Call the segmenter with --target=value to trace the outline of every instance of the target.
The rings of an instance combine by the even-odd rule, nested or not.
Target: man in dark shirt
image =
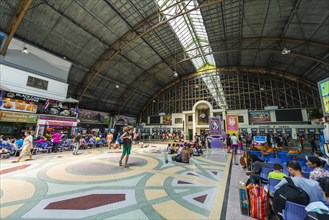
[[[249,181],[254,184],[258,183],[261,179],[260,172],[261,174],[262,168],[269,168],[269,165],[257,157],[256,155],[252,154],[251,153],[250,157],[252,164],[252,166],[251,171],[246,171],[246,174],[249,175],[250,175]]]

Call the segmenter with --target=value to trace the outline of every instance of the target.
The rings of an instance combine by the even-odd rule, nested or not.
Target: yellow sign
[[[37,123],[37,115],[22,113],[14,112],[0,111],[0,121],[3,122],[10,122],[27,123]]]

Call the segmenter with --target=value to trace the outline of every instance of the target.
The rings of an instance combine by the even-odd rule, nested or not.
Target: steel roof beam
[[[5,56],[10,43],[23,19],[28,9],[32,3],[33,0],[21,0],[19,3],[14,16],[13,16],[6,29],[7,33],[8,33],[8,37],[2,49],[1,54],[3,56]]]
[[[279,45],[283,38],[285,41],[284,36],[289,26],[292,21],[293,18],[297,12],[299,6],[302,0],[297,0],[297,1],[292,11],[291,12],[286,24],[285,25],[282,32],[280,36],[280,40],[277,43],[275,49],[276,50],[278,49]],[[277,55],[274,53],[273,52],[268,60],[267,68],[269,68],[273,60],[275,55]],[[278,2],[280,5],[279,1]],[[281,17],[280,18],[281,20]]]
[[[223,72],[237,72],[242,71],[249,72],[266,74],[270,74],[276,76],[281,77],[287,80],[292,81],[300,82],[302,84],[309,87],[316,89],[317,87],[316,83],[309,82],[309,81],[297,76],[287,72],[277,71],[277,70],[260,67],[244,67],[237,66],[233,67],[230,67],[214,68],[214,71],[216,71],[220,73]],[[162,93],[171,87],[177,84],[182,81],[192,78],[197,77],[201,77],[209,72],[210,70],[209,71],[201,72],[194,73],[176,80],[166,86],[153,95],[146,104],[142,112],[144,112],[149,105],[150,104],[151,104],[154,99]]]
[[[268,53],[277,53],[281,54],[281,51],[276,51],[264,49],[252,49],[249,48],[245,49],[238,49],[224,50],[210,53],[201,55],[200,56],[208,55],[213,54],[229,53],[242,52],[249,52]],[[326,62],[318,58],[296,53],[290,53],[286,55],[283,56],[293,56],[310,60],[315,61],[319,64],[323,64],[329,66],[329,62]],[[135,87],[127,97],[124,102],[126,104],[127,104],[129,100],[135,92],[135,89],[136,91],[138,87]],[[193,57],[187,57],[184,59],[176,63],[176,65],[180,63],[182,63],[197,57],[199,56],[195,56]],[[137,85],[140,87],[144,85],[147,81],[148,79]],[[184,54],[187,51],[183,51]],[[121,96],[121,99],[125,97]]]
[[[171,19],[167,19],[166,21],[162,21],[154,23],[152,27],[147,29],[138,35],[137,35],[131,32],[135,30],[128,31],[126,36],[125,34],[122,38],[118,39],[110,48],[106,50],[100,58],[96,61],[94,66],[97,66],[97,68],[91,68],[95,70],[95,72],[94,73],[88,74],[84,81],[86,82],[81,86],[80,91],[81,94],[79,98],[80,101],[84,97],[85,93],[91,84],[100,72],[109,65],[109,64],[115,57],[129,46],[134,42],[147,34],[171,20],[176,18],[177,17],[195,10],[219,3],[220,2],[224,0],[214,0],[214,1],[207,3],[202,4],[190,10],[181,13],[177,15],[172,17]],[[104,62],[97,62],[100,60],[107,60]],[[122,42],[126,42],[123,45],[122,44],[121,46]]]
[[[105,1],[105,2],[125,23],[133,30],[134,30],[134,27],[119,13],[113,5],[106,0]],[[161,55],[142,37],[141,39],[159,56],[161,60],[165,62]],[[151,77],[153,77],[162,87],[163,85],[163,83],[158,79],[152,75],[148,73]],[[141,70],[148,72],[137,64],[134,65],[138,66]],[[135,32],[137,35],[139,34],[136,29]],[[146,20],[148,20],[143,17],[144,20],[142,22]],[[159,38],[161,41],[163,40],[159,37]],[[137,12],[138,12],[135,7],[134,7]],[[131,62],[127,57],[124,58],[128,59]],[[170,52],[169,48],[168,49]]]
[[[64,15],[62,12],[58,10],[47,2],[43,3],[59,15],[66,19],[79,28],[101,43],[106,46],[108,46],[109,45],[105,42],[101,40],[95,35],[81,26],[76,22],[70,18]],[[126,59],[126,60],[134,65],[140,69],[144,71],[145,71],[142,67],[132,61],[127,57],[121,54],[120,54],[122,57]],[[84,9],[84,10],[89,11],[80,5],[78,5]],[[161,82],[159,79],[158,82]],[[114,82],[114,79],[110,79],[113,80]]]
[[[268,1],[265,14],[264,20],[263,22],[261,31],[258,43],[258,47],[256,48],[260,49],[259,48],[263,34],[265,25],[267,18],[267,14],[268,16],[269,9],[271,2],[271,0],[266,0]],[[257,55],[259,54],[256,54],[254,61],[254,67],[257,59]]]

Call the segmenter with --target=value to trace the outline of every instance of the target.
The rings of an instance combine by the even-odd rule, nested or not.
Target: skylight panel
[[[200,9],[197,9],[177,17],[171,20],[168,20],[182,12],[196,8],[198,5],[198,1],[170,0],[154,0],[159,9],[168,21],[169,24],[175,33],[179,41],[184,49],[186,54],[190,57],[193,64],[197,70],[198,70],[207,65],[215,66],[215,63],[211,48],[209,44],[208,36],[204,24]],[[226,106],[224,94],[219,75],[215,72],[209,72],[203,79],[204,83],[207,85],[208,89],[216,101],[219,106]]]

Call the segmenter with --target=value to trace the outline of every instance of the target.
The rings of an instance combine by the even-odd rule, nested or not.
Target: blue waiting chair
[[[271,168],[262,168],[262,169],[260,174],[261,178],[268,179],[268,174],[274,170]]]
[[[307,163],[306,159],[302,158],[297,158],[296,160],[301,166],[302,167],[306,166],[306,162]]]
[[[274,195],[275,190],[276,191],[275,187],[281,180],[270,178],[269,181],[268,188],[270,195]]]
[[[315,169],[307,166],[305,166],[303,170],[305,172],[310,172],[314,170]]]
[[[310,172],[302,172],[303,177],[307,179],[309,179],[310,175]]]
[[[282,159],[278,158],[270,158],[269,161],[270,162],[281,164],[283,163]]]
[[[274,168],[274,164],[275,164],[277,163],[269,162],[267,163],[269,166],[270,167],[273,169]]]
[[[328,164],[325,164],[324,167],[325,170],[329,171],[329,167]]]
[[[298,204],[288,201],[287,200],[285,207],[285,208],[283,211],[283,219],[288,220],[304,220],[307,215],[307,213],[305,209],[306,206]]]
[[[287,175],[288,176],[290,176],[290,174],[288,170],[286,170],[288,169],[284,167],[283,169],[283,173]]]

